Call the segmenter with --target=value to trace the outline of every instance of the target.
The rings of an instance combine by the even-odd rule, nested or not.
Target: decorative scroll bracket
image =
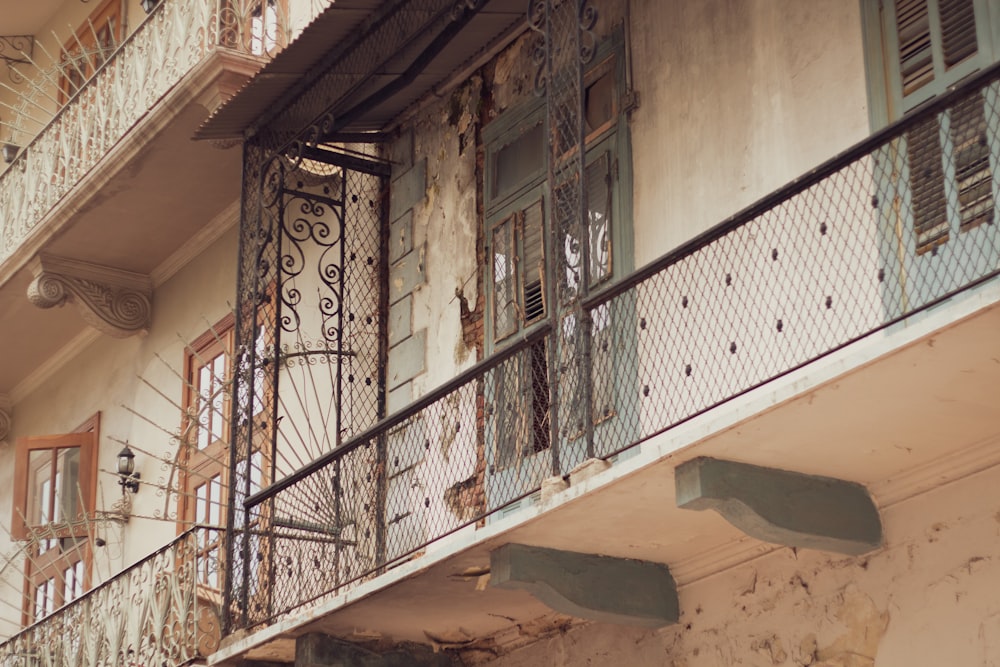
[[[84,320],[103,333],[119,339],[148,331],[151,323],[152,286],[149,277],[141,274],[71,259],[40,255],[31,266],[34,277],[27,291],[29,301],[40,308],[49,308],[71,302],[77,305]]]
[[[13,66],[20,64],[32,64],[31,58],[33,55],[34,39],[33,35],[14,35],[6,36],[0,35],[0,60],[6,64],[8,71],[8,76],[13,83],[21,83],[24,79]]]

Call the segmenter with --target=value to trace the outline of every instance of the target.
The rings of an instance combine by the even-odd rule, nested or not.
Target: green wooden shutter
[[[930,98],[941,93],[965,76],[988,63],[987,54],[980,47],[977,24],[986,20],[977,16],[977,0],[894,0],[889,24],[892,31],[887,43],[895,52],[893,87],[902,112],[908,111]]]

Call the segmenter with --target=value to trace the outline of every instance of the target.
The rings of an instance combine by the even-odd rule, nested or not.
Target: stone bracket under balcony
[[[151,322],[152,304],[152,285],[149,276],[86,262],[42,254],[36,257],[30,266],[34,277],[27,290],[29,302],[40,308],[50,308],[74,302],[87,323],[111,337],[122,338],[148,331]]]
[[[655,628],[678,622],[679,606],[675,582],[666,564],[558,550],[519,544],[507,544],[490,553],[491,566],[490,585],[505,589],[525,590],[555,611],[584,619],[638,627]]]
[[[681,464],[675,471],[676,501],[679,508],[698,510],[712,509],[744,533],[760,540],[798,548],[807,548],[853,555],[865,553],[880,546],[883,538],[880,515],[867,489],[859,484],[839,479],[812,475],[724,460],[702,457]]]

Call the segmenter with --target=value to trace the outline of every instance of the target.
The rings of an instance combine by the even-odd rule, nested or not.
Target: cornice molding
[[[152,285],[148,276],[136,273],[76,260],[40,254],[32,263],[31,268],[34,278],[27,290],[28,300],[40,309],[61,306],[68,302],[76,304],[84,321],[105,334],[118,338],[122,338],[149,331],[152,309]]]

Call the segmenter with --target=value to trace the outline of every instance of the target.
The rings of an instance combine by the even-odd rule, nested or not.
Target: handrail
[[[556,328],[542,325],[355,437],[241,503],[261,535],[246,533],[245,549],[283,580],[266,590],[241,622],[249,625],[265,623],[380,572],[390,564],[537,491],[546,476],[566,473],[585,457],[610,458],[755,389],[1000,275],[1000,174],[995,159],[1000,146],[1000,114],[994,89],[1000,73],[997,63],[624,278],[582,300],[583,312]],[[590,382],[589,405],[574,404],[561,383]],[[330,544],[308,546],[310,524],[332,527]],[[581,354],[565,353],[564,338],[579,335],[587,346]],[[302,524],[269,531],[268,520],[292,515]],[[241,571],[247,598],[254,580]]]
[[[241,17],[227,0],[162,0],[115,49],[110,55],[52,116],[0,175],[0,263],[7,259],[51,211],[148,112],[172,88],[214,49],[221,48],[245,52],[264,60],[270,53],[251,53],[251,45],[239,37],[245,29]],[[277,29],[284,35],[288,32],[287,16],[282,15]]]
[[[52,660],[69,651],[87,667],[115,662],[131,650],[138,657],[145,652],[153,652],[143,657],[156,660],[150,664],[182,664],[199,654],[199,644],[207,644],[201,635],[219,632],[219,609],[209,610],[207,602],[199,600],[199,564],[209,565],[198,551],[199,539],[206,533],[223,534],[223,530],[217,527],[198,525],[185,531],[169,542],[77,598],[21,630],[0,644],[0,657],[42,651]],[[165,610],[187,631],[152,645],[140,641],[145,633],[163,632],[164,628],[154,627]],[[167,599],[158,598],[168,575],[174,588]],[[218,573],[218,562],[214,561],[210,566]],[[208,644],[218,643],[216,636]],[[152,624],[144,629],[143,623]]]

